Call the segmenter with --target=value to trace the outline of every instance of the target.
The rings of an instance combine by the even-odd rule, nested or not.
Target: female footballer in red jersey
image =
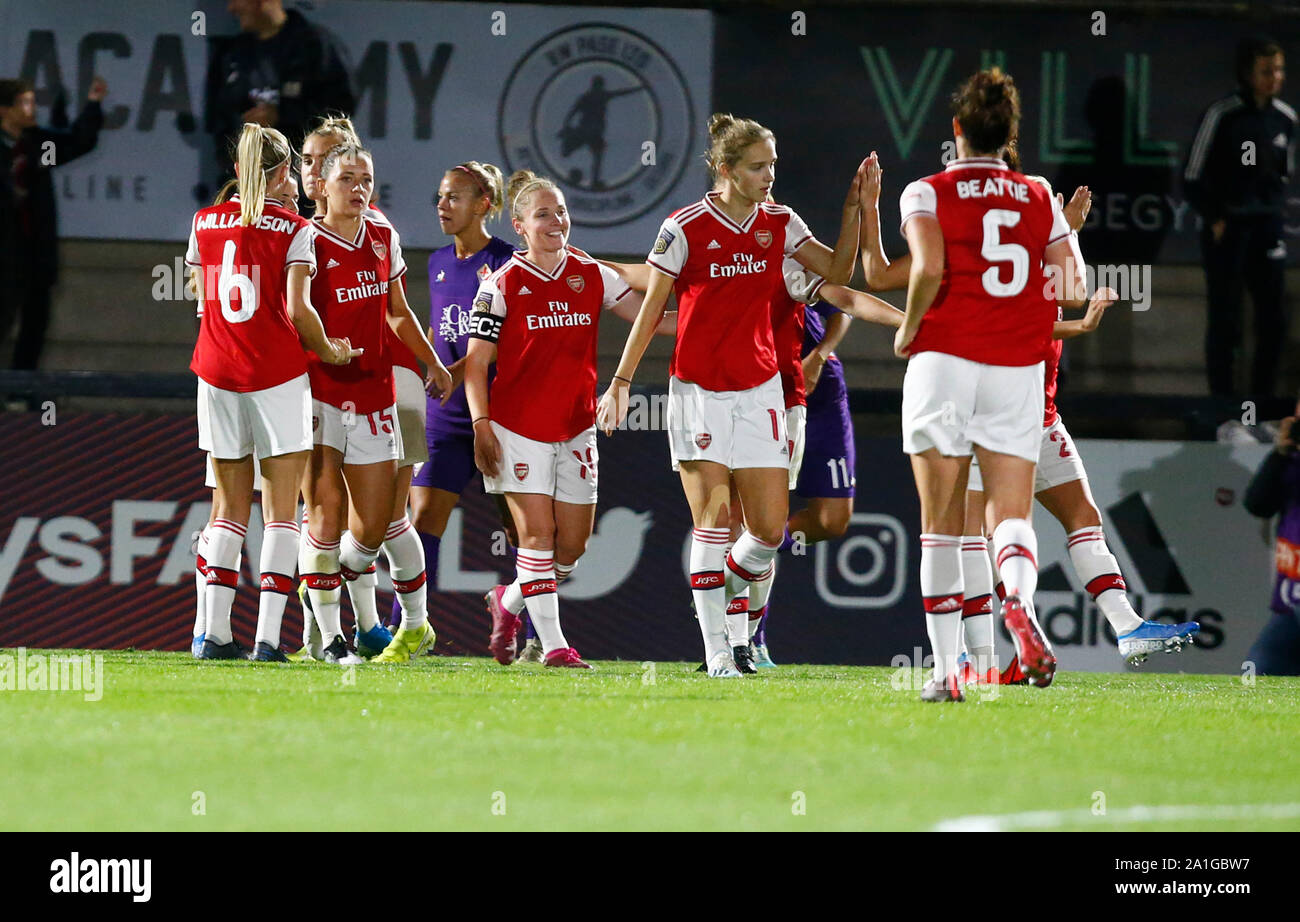
[[[314,451],[304,491],[307,499],[309,529],[299,563],[326,646],[322,657],[328,662],[354,662],[340,631],[338,601],[329,594],[343,578],[353,581],[371,566],[392,526],[397,460],[402,454],[401,435],[396,416],[392,362],[385,343],[390,328],[430,367],[429,389],[442,394],[450,388],[450,376],[437,358],[405,300],[400,280],[406,269],[397,232],[385,221],[374,221],[368,210],[374,183],[373,160],[367,151],[345,144],[326,153],[321,169],[327,212],[317,220],[318,301],[327,331],[345,332],[366,350],[366,358],[341,371],[312,363]],[[425,598],[423,554],[417,542],[412,551],[393,560],[393,584],[403,609],[403,625],[376,661],[405,662],[432,643]],[[358,637],[380,628],[373,605],[368,612],[358,606]],[[347,534],[342,533],[348,495],[353,506]]]
[[[1118,564],[1106,543],[1100,513],[1092,497],[1080,456],[1056,409],[1057,373],[1063,341],[1095,330],[1115,295],[1109,288],[1096,291],[1083,318],[1066,321],[1059,308],[1046,361],[1044,381],[1045,412],[1034,481],[1035,497],[1065,528],[1069,554],[1075,571],[1115,633],[1122,657],[1138,663],[1151,651],[1177,649],[1199,629],[1194,622],[1170,625],[1143,620],[1130,605]],[[995,668],[993,635],[994,583],[986,536],[998,523],[985,521],[986,505],[978,462],[972,459],[966,497],[965,527],[961,550],[964,596],[961,624],[966,652],[960,661],[964,682],[1019,684],[1027,681],[1016,658],[1000,675]],[[864,184],[863,260],[870,285],[877,288],[904,287],[910,270],[910,254],[891,262],[884,256],[878,226],[879,166],[873,166]],[[1070,242],[1075,261],[1084,264],[1076,236],[1092,206],[1088,187],[1080,186],[1067,204],[1059,194],[1055,196],[1072,231]],[[1014,139],[1003,153],[1012,170],[1019,170],[1019,158]],[[1050,193],[1052,188],[1044,177],[1030,176]],[[996,588],[1000,596],[1005,589],[1000,582]]]
[[[209,529],[215,524],[216,507],[214,502],[210,508],[210,516],[205,528],[192,534],[192,549],[196,558],[196,616],[192,634],[191,653],[196,658],[200,658],[205,640],[207,619],[206,598],[207,569],[206,562]],[[267,198],[292,212],[297,213],[296,187],[296,183],[277,194],[268,193]],[[238,179],[231,179],[226,182],[214,198],[212,205],[219,205],[238,196]],[[195,332],[201,328],[204,311],[203,300],[197,296],[198,276],[196,272],[188,281],[189,289],[196,297]],[[205,458],[205,487],[216,491],[216,477],[210,453]],[[253,458],[255,468],[254,493],[261,493],[261,481],[259,460],[255,452]]]
[[[895,338],[895,354],[909,358],[903,394],[903,444],[911,459],[921,505],[921,588],[935,664],[934,674],[921,693],[924,701],[963,701],[956,665],[963,598],[961,550],[967,480],[972,450],[978,457],[989,502],[995,555],[1007,592],[1004,615],[1023,668],[1037,685],[1049,685],[1057,662],[1033,612],[1032,597],[1037,581],[1036,538],[1029,520],[1044,404],[1043,370],[1059,302],[1074,307],[1085,305],[1083,267],[1072,257],[1067,224],[1057,200],[1040,185],[1009,169],[998,156],[1018,131],[1019,96],[1011,78],[996,68],[973,75],[953,96],[953,128],[958,157],[942,172],[908,184],[900,200],[902,227],[912,257],[905,319]],[[1044,271],[1052,272],[1054,284],[1044,285]]]
[[[428,459],[423,437],[426,399],[423,376],[414,353],[396,335],[391,328],[386,328],[386,344],[393,367],[397,420],[402,438],[403,455],[398,459],[396,486],[390,524],[382,546],[392,569],[397,559],[411,556],[418,540],[407,520],[406,506],[414,467]],[[351,120],[340,116],[323,117],[303,141],[303,182],[306,195],[314,201],[316,217],[323,217],[328,209],[321,169],[330,151],[344,144],[362,146]],[[355,645],[358,653],[367,658],[382,652],[392,640],[391,630],[380,623],[376,598],[377,578],[376,567],[372,564],[354,580],[346,581],[357,622]],[[321,632],[314,617],[306,617],[311,607],[304,585],[304,654],[310,657],[324,656]],[[396,630],[402,619],[402,601],[394,595],[391,628]],[[381,225],[387,225],[387,217],[371,203],[366,213],[369,219]],[[340,590],[329,590],[324,597],[333,603]],[[356,518],[355,508],[349,496],[350,516]],[[406,279],[403,275],[400,283],[404,288]]]
[[[277,660],[280,624],[287,596],[291,592],[299,529],[294,517],[298,487],[311,445],[311,398],[304,345],[330,364],[346,364],[358,353],[345,338],[328,339],[319,316],[308,301],[310,278],[315,266],[310,223],[268,199],[268,194],[297,194],[290,147],[283,135],[272,129],[246,124],[238,141],[236,161],[240,198],[199,211],[194,219],[185,261],[196,270],[196,291],[205,308],[191,367],[199,377],[198,411],[201,448],[211,453],[216,476],[215,513],[207,544],[207,623],[201,659],[231,659],[243,655],[231,632],[230,618],[253,491],[253,451],[261,458],[265,531],[262,545],[259,614],[254,660]]]
[[[567,248],[570,220],[563,193],[551,181],[522,170],[511,177],[506,192],[514,228],[527,246],[483,282],[475,299],[465,371],[466,395],[473,422],[475,459],[489,493],[504,493],[518,532],[517,579],[529,615],[543,646],[545,666],[589,668],[564,637],[558,617],[557,569],[570,570],[584,551],[594,524],[598,469],[595,417],[597,329],[602,310],[611,309],[631,322],[640,304],[614,270]],[[488,366],[495,360],[498,372],[488,391]]]
[[[851,275],[857,238],[859,167],[845,201],[839,239],[834,252],[815,240],[800,217],[787,207],[765,202],[775,178],[776,148],[773,133],[756,122],[716,113],[710,120],[710,168],[724,187],[667,218],[647,260],[652,270],[649,289],[614,378],[601,403],[601,427],[609,433],[626,415],[629,383],[674,288],[680,307],[669,389],[669,437],[673,460],[677,462],[695,527],[691,555],[691,584],[711,677],[739,677],[725,631],[726,596],[764,577],[780,544],[788,511],[788,457],[784,404],[772,335],[771,303],[781,279],[783,258],[789,255],[831,282],[846,283]],[[729,553],[724,552],[730,530],[729,479],[734,474],[744,508],[746,529]]]

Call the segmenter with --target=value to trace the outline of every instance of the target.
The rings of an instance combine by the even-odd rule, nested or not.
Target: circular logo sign
[[[563,29],[543,39],[522,56],[506,83],[498,113],[498,135],[508,170],[529,169],[555,180],[563,187],[573,224],[600,227],[616,225],[635,219],[657,205],[674,186],[687,165],[694,130],[691,94],[675,63],[654,42],[632,30],[604,23],[589,23]]]

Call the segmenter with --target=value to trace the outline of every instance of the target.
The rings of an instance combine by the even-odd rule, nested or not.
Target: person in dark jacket
[[[229,148],[246,123],[255,123],[283,131],[296,151],[301,149],[302,140],[317,118],[332,113],[352,113],[356,103],[352,82],[339,47],[323,28],[312,24],[296,10],[285,11],[282,0],[228,0],[228,10],[239,19],[241,34],[216,41],[207,77],[205,120],[208,132],[214,136],[219,174],[223,180],[233,177]]]
[[[51,171],[95,149],[104,117],[100,103],[107,94],[107,84],[97,76],[90,87],[86,105],[72,124],[64,129],[37,127],[35,95],[32,85],[24,80],[0,79],[0,341],[8,334],[16,315],[21,319],[13,353],[13,368],[35,370],[39,364],[50,316],[51,290],[58,276],[58,236],[55,194]]]
[[[1202,245],[1207,284],[1208,312],[1205,351],[1210,391],[1216,395],[1234,395],[1234,352],[1242,337],[1242,288],[1248,288],[1254,305],[1256,350],[1249,385],[1254,396],[1274,395],[1278,363],[1287,330],[1282,289],[1286,250],[1283,234],[1285,187],[1292,172],[1297,113],[1278,98],[1284,79],[1284,55],[1279,45],[1265,38],[1250,38],[1238,45],[1236,63],[1239,91],[1211,104],[1205,111],[1188,154],[1184,175],[1185,196],[1203,218]]]
[[[1271,601],[1272,616],[1248,653],[1248,661],[1254,663],[1257,675],[1300,675],[1300,456],[1297,452],[1296,416],[1281,420],[1273,449],[1262,462],[1247,488],[1243,503],[1247,512],[1267,520],[1280,515],[1274,546],[1276,576]]]

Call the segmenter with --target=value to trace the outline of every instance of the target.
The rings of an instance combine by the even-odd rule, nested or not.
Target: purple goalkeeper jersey
[[[432,342],[435,351],[444,364],[448,366],[464,357],[468,348],[470,321],[473,301],[481,281],[509,260],[515,249],[512,244],[493,236],[484,248],[466,259],[457,259],[454,243],[431,253],[428,264],[428,277],[431,301],[430,327],[434,334]],[[462,384],[444,406],[431,397],[428,403],[428,430],[464,434],[472,431],[470,416],[465,390]]]
[[[1293,612],[1300,608],[1300,457],[1292,457],[1288,462],[1282,477],[1284,496],[1275,541],[1275,583],[1272,595],[1272,610],[1283,613]]]
[[[825,364],[816,387],[807,397],[807,413],[810,417],[829,408],[836,408],[842,403],[847,401],[847,390],[842,366],[838,358],[832,356]],[[825,319],[840,311],[824,301],[805,308],[805,326],[802,356],[807,356],[818,346],[825,335]]]

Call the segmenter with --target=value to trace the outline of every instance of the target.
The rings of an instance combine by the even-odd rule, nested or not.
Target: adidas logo
[[[720,244],[714,239],[708,244],[707,249],[711,250],[716,249],[721,249]]]
[[[327,269],[331,269],[336,267],[340,265],[338,261],[334,258],[330,258],[326,266]]]
[[[521,295],[526,295],[531,294],[531,290],[526,287],[528,286],[524,286],[519,289],[518,294]]]

